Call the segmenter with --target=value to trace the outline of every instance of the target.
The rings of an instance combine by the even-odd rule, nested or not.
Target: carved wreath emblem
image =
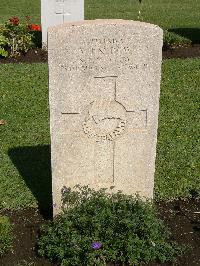
[[[99,101],[95,101],[90,104],[88,110],[88,114],[84,122],[83,123],[83,129],[85,133],[86,134],[91,138],[95,139],[96,142],[108,141],[112,141],[116,139],[117,137],[121,136],[125,129],[126,125],[126,111],[122,104],[121,104],[116,101],[101,100]]]

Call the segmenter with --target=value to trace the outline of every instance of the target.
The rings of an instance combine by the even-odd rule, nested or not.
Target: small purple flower
[[[56,208],[57,205],[54,201],[53,206],[53,208]]]
[[[103,245],[99,242],[93,242],[91,246],[93,249],[97,250],[101,248],[102,246]]]

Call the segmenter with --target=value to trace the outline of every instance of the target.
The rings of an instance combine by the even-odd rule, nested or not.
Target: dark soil
[[[180,244],[184,244],[192,247],[181,257],[177,259],[176,263],[168,263],[162,264],[156,263],[144,264],[147,266],[170,266],[174,265],[179,266],[196,266],[200,265],[200,200],[192,199],[193,200],[183,201],[163,202],[157,203],[158,211],[158,215],[165,223],[171,231],[173,239]],[[56,266],[59,264],[54,264],[43,258],[38,257],[35,247],[40,225],[46,221],[36,209],[27,209],[26,210],[14,211],[6,211],[3,213],[9,216],[14,226],[14,233],[15,237],[12,251],[0,259],[0,266],[16,266],[18,265],[23,266]]]
[[[188,47],[181,47],[170,49],[164,49],[163,52],[163,59],[178,58],[191,58],[200,57],[200,44],[195,44]]]
[[[47,62],[48,58],[47,53],[48,52],[41,49],[35,49],[27,51],[27,54],[22,54],[21,56],[14,58],[8,58],[4,59],[0,58],[0,64],[11,63],[32,63]],[[200,44],[195,44],[188,47],[181,47],[170,49],[163,49],[163,59],[176,58],[191,58],[200,57]]]
[[[38,63],[47,62],[48,57],[47,55],[47,51],[40,49],[31,49],[33,50],[29,50],[26,54],[23,54],[17,57],[9,58],[3,58],[5,59],[0,58],[0,64],[13,63]]]

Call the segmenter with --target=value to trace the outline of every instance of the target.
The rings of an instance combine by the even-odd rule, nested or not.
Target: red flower
[[[34,31],[41,31],[41,29],[40,25],[34,24],[32,24],[28,26],[29,30]]]
[[[19,25],[19,18],[17,17],[12,17],[9,19],[10,23],[12,23],[14,25]]]

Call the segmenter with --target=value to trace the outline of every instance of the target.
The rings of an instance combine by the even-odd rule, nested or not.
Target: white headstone
[[[57,25],[62,24],[65,22],[75,21],[79,21],[84,20],[84,0],[41,0],[41,13],[42,35],[42,40],[43,46],[47,46],[47,33],[48,27],[56,26]]]
[[[49,32],[49,76],[51,143],[52,161],[53,199],[56,206],[54,214],[60,211],[61,197],[61,189],[65,186],[71,188],[77,184],[88,185],[96,189],[104,187],[109,188],[114,186],[113,191],[121,190],[125,193],[130,194],[136,193],[149,198],[153,197],[156,148],[159,104],[161,65],[162,55],[162,30],[157,26],[151,24],[139,22],[118,20],[97,20],[78,23],[71,23],[51,28]]]

